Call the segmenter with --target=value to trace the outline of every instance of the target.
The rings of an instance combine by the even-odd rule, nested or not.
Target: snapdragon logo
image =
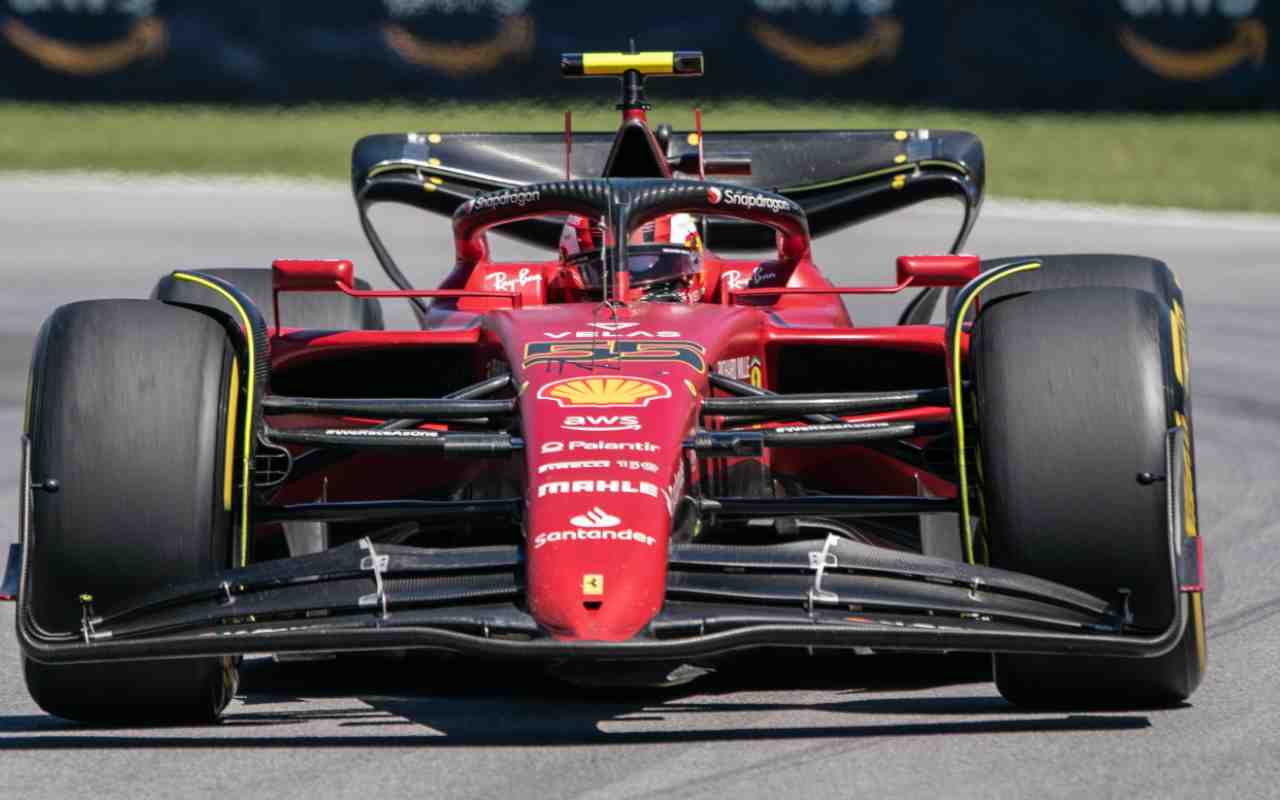
[[[483,194],[473,198],[471,211],[477,211],[508,206],[524,206],[540,199],[540,192],[536,190],[523,190],[489,194]]]
[[[792,210],[792,204],[788,201],[780,198],[770,197],[760,194],[744,192],[731,189],[727,189],[722,192],[722,202],[747,208],[763,208],[776,213]]]

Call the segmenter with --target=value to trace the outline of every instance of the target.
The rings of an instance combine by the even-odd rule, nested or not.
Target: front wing
[[[1171,623],[1162,631],[1133,630],[1123,596],[1108,600],[1017,573],[867,545],[832,536],[828,540],[768,546],[674,545],[670,557],[665,608],[639,636],[625,642],[565,641],[554,638],[522,609],[522,547],[489,547],[448,550],[376,545],[364,539],[323,553],[261,563],[140,598],[131,606],[101,617],[87,604],[79,630],[52,632],[41,629],[22,598],[29,573],[21,566],[17,628],[23,652],[39,662],[62,663],[242,654],[253,652],[293,653],[393,649],[433,649],[492,658],[689,660],[759,646],[852,647],[934,651],[978,651],[1149,657],[1164,654],[1179,641],[1189,614],[1180,597]],[[1170,547],[1175,579],[1168,591],[1178,594],[1188,568]]]

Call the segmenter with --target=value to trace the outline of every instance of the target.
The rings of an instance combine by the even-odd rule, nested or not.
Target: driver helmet
[[[695,218],[689,214],[675,214],[655,219],[633,232],[628,242],[626,270],[628,274],[630,290],[627,300],[643,300],[677,302],[695,302],[701,298],[702,244]],[[602,256],[601,233],[585,216],[569,215],[562,230],[559,249],[562,261],[575,270],[588,292],[602,292],[604,265]]]

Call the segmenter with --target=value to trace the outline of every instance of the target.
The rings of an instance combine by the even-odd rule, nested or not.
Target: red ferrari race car
[[[13,547],[4,592],[15,600],[26,683],[46,711],[76,720],[214,720],[233,694],[240,655],[439,649],[486,659],[526,659],[598,679],[667,679],[761,647],[993,653],[997,688],[1019,706],[1163,705],[1189,697],[1204,674],[1206,652],[1182,292],[1163,262],[1129,255],[1055,255],[982,260],[959,252],[981,206],[983,147],[973,134],[939,130],[744,132],[711,135],[648,124],[645,76],[701,74],[700,53],[565,54],[565,75],[621,77],[621,124],[615,134],[393,134],[364,137],[353,149],[353,184],[361,225],[396,291],[370,291],[345,260],[279,260],[269,269],[178,271],[161,279],[151,299],[79,302],[58,308],[43,326],[33,357],[23,439],[21,543]],[[932,197],[958,196],[966,213],[951,253],[900,257],[892,286],[834,286],[811,259],[811,238]],[[452,216],[454,268],[437,289],[415,289],[380,240],[367,211],[385,201]],[[912,293],[897,326],[861,327],[850,321],[841,295]],[[544,261],[496,262],[486,237],[494,228],[554,253]],[[381,299],[406,297],[421,325],[415,330],[384,330]],[[717,255],[762,247],[765,258]],[[945,298],[945,324],[930,323]]]

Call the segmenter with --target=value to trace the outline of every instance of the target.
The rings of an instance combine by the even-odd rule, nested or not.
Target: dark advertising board
[[[1280,0],[753,0],[697,4],[665,0],[631,4],[564,4],[533,0],[345,0],[329,3],[238,0],[0,0],[0,96],[24,99],[119,101],[159,100],[278,103],[348,100],[490,99],[572,97],[583,89],[560,80],[557,69],[560,51],[624,50],[632,37],[641,49],[703,49],[709,71],[695,89],[701,96],[860,100],[881,103],[989,108],[1136,109],[1244,109],[1280,106],[1280,84],[1272,42],[1280,25]]]

